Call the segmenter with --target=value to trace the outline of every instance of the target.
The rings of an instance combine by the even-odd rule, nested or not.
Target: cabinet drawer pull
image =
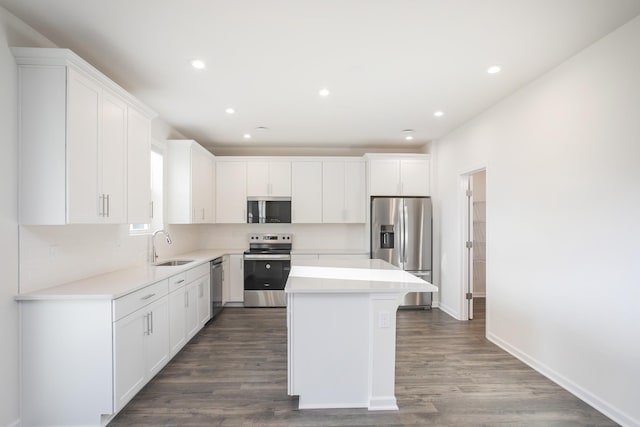
[[[153,294],[149,294],[141,298],[142,300],[146,300],[156,295],[154,294],[156,293],[151,293]]]
[[[184,282],[185,280],[186,279],[182,279],[178,281],[177,280],[176,284],[180,284]]]

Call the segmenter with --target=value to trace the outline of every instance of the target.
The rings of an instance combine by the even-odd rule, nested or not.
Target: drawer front
[[[193,281],[199,278],[204,275],[209,274],[210,270],[210,263],[205,263],[197,267],[191,269],[186,272],[187,276],[187,282],[191,283]]]
[[[169,292],[172,292],[184,286],[187,282],[187,277],[185,272],[172,276],[168,279],[169,281]]]
[[[113,301],[113,311],[114,321],[118,320],[131,313],[155,301],[168,294],[168,280],[164,280],[148,286],[132,293],[124,296]]]

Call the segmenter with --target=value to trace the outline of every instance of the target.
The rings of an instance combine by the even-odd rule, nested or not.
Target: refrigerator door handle
[[[408,212],[407,205],[403,199],[403,234],[404,238],[402,254],[403,264],[403,269],[406,268],[407,258],[407,253],[408,231]]]

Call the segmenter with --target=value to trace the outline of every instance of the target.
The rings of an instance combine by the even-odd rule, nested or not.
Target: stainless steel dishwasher
[[[211,288],[210,292],[211,298],[211,317],[213,318],[222,311],[223,307],[223,266],[222,257],[218,257],[211,262],[211,267],[210,284]]]

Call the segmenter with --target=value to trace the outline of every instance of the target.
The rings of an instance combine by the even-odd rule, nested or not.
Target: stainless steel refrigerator
[[[371,204],[371,258],[384,260],[431,283],[432,263],[432,206],[430,197],[372,197]],[[422,293],[409,293],[400,305],[407,307],[431,307],[432,293]]]

